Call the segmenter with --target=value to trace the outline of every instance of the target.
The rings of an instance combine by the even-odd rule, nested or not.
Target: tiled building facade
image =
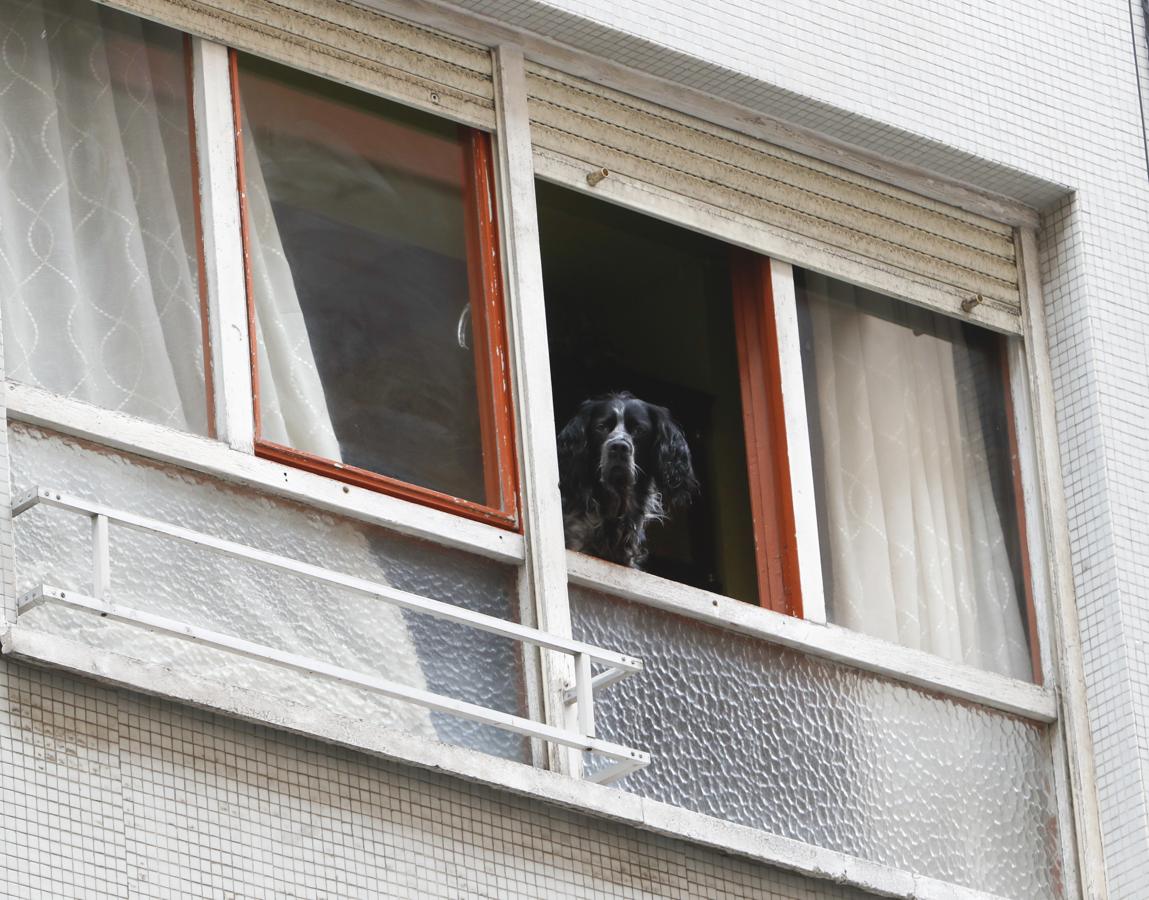
[[[1149,153],[1145,119],[1149,93],[1149,53],[1144,9],[1134,2],[989,4],[833,3],[813,8],[762,2],[465,0],[454,4],[375,0],[362,6],[493,45],[523,44],[525,55],[593,79],[602,59],[601,81],[676,109],[1010,225],[1037,223],[1039,290],[1048,347],[1027,347],[1034,370],[1047,356],[1057,445],[1043,457],[1060,463],[1046,509],[1064,519],[1045,523],[1050,545],[1067,536],[1070,583],[1058,582],[1056,550],[1050,552],[1048,618],[1075,611],[1076,622],[1052,626],[1059,699],[1084,684],[1086,734],[1073,734],[1073,715],[1059,705],[1052,727],[1062,835],[1077,835],[1076,866],[1058,886],[1066,896],[1140,897],[1149,894],[1149,432]],[[90,675],[64,674],[6,658],[0,665],[0,820],[6,853],[0,878],[10,896],[786,897],[989,896],[994,886],[960,883],[864,858],[842,863],[786,841],[753,843],[739,832],[723,853],[723,831],[629,812],[598,793],[582,804],[577,791],[496,776],[479,785],[431,757],[432,772],[409,763],[414,753],[394,753],[300,723],[245,724],[242,704],[156,688],[177,698],[148,697],[90,679],[125,680],[74,660]],[[7,613],[14,620],[16,589],[10,519],[0,531]],[[155,17],[193,32],[174,2]],[[32,415],[24,407],[13,418],[52,429],[52,417]],[[324,2],[288,4],[307,14]],[[258,20],[260,3],[252,0],[244,14]]]

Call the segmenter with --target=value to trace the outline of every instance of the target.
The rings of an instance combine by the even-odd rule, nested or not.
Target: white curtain
[[[7,376],[110,409],[121,410],[185,430],[205,430],[205,397],[193,227],[181,35],[83,0],[45,0],[29,3],[0,0],[0,283]],[[253,232],[252,269],[261,286],[261,387],[265,426],[271,439],[296,446],[318,447],[333,460],[340,457],[294,287],[263,186],[256,152],[246,159]],[[275,635],[277,646],[295,650],[301,618],[308,630],[307,644],[335,664],[427,688],[417,654],[400,610],[379,602],[368,620],[346,621],[321,609],[286,612],[252,590],[240,606],[242,621],[208,623],[218,630]],[[173,556],[163,578],[195,590],[229,584],[225,565]],[[435,736],[427,710],[401,703],[391,711],[392,721],[408,731]],[[371,564],[373,553],[366,537],[356,533],[357,547],[338,550]],[[170,55],[172,82],[160,83],[155,75],[168,70],[148,63],[149,55]],[[135,637],[124,653],[141,649]],[[231,680],[249,663],[237,662]],[[370,576],[385,583],[381,569]]]
[[[152,66],[141,42],[144,23],[120,16],[118,30],[104,32],[96,4],[2,0],[0,7],[0,184],[0,288],[3,298],[6,377],[185,430],[206,431],[202,345],[196,280],[186,115],[178,100],[183,86],[163,80],[169,75],[182,79],[177,40],[158,45],[157,64]]]
[[[824,547],[829,563],[829,614],[835,623],[894,642],[1026,680],[1031,677],[1029,651],[1001,516],[994,498],[982,421],[962,344],[900,325],[859,309],[853,287],[813,273],[804,274],[811,329],[816,397],[810,397],[812,420],[820,432]]]

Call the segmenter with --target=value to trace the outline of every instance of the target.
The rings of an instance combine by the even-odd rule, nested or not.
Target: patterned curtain
[[[0,278],[7,377],[113,410],[119,410],[183,430],[206,433],[206,410],[182,38],[178,33],[84,2],[0,0]]]
[[[207,432],[183,35],[84,0],[0,0],[0,272],[5,360],[9,378],[186,431]],[[171,608],[153,588],[155,560],[136,558],[127,539],[121,541],[128,574],[120,573],[117,597],[184,620],[188,614],[187,599],[209,592],[220,596],[209,621],[192,622],[233,634],[254,635],[272,645],[425,689],[426,680],[401,610],[379,601],[368,616],[349,618],[305,602],[290,613],[240,566],[216,555],[178,552],[164,558],[163,571]],[[328,456],[339,456],[290,275],[282,255],[253,150],[248,171],[257,241],[252,271],[266,284],[264,317],[287,357],[304,362],[262,374],[264,397],[274,413],[285,396],[296,404],[288,414],[329,441]],[[427,710],[408,704],[392,704],[386,721],[414,734],[436,735]],[[231,666],[211,669],[214,678],[239,684],[260,684],[251,662],[237,658]],[[101,647],[144,657],[150,636],[120,633],[122,645]],[[351,559],[374,556],[367,534],[356,531],[342,551]],[[168,661],[196,671],[199,651],[190,642]],[[57,543],[51,541],[38,565],[47,573],[63,565]],[[378,701],[365,700],[360,709],[343,712],[380,715]],[[381,569],[360,573],[386,584],[387,574]],[[66,630],[73,638],[81,633],[72,622]],[[133,571],[145,580],[132,585]]]

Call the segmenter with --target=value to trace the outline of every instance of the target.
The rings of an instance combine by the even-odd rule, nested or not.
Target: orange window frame
[[[260,434],[259,380],[253,284],[250,260],[250,241],[237,52],[231,49],[229,55],[248,318],[256,456],[475,520],[513,530],[521,530],[513,411],[508,358],[503,281],[491,136],[485,132],[459,125],[464,144],[464,209],[469,287],[486,503],[464,499],[263,439]]]
[[[733,247],[730,257],[732,295],[740,380],[744,435],[754,540],[759,605],[787,615],[803,618],[798,562],[797,540],[786,435],[770,258]]]

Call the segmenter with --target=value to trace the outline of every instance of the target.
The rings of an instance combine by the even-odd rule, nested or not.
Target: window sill
[[[881,675],[909,685],[972,702],[1041,723],[1053,723],[1057,717],[1056,695],[1052,689],[972,667],[836,626],[799,619],[633,569],[626,568],[579,553],[567,551],[567,566],[569,583],[625,599]]]
[[[354,719],[260,693],[88,646],[26,626],[12,625],[0,638],[0,649],[6,657],[90,677],[107,684],[157,696],[434,771],[669,837],[884,896],[957,900],[990,900],[992,895],[771,834],[609,788],[393,730],[382,730],[368,721]]]
[[[241,452],[215,440],[175,430],[125,414],[107,410],[21,383],[6,382],[7,416],[12,420],[32,424],[151,459],[205,473],[334,513],[503,562],[520,563],[524,556],[522,536],[507,529],[479,522],[315,474]]]

